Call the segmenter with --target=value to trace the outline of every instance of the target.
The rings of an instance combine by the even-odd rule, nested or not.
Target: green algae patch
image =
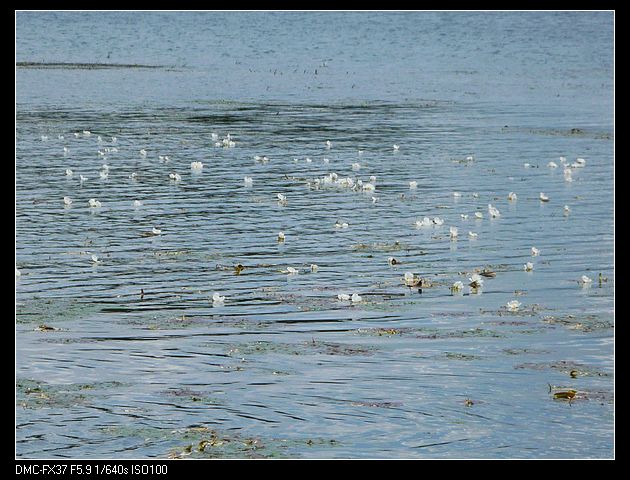
[[[98,390],[107,390],[124,385],[119,382],[108,382],[86,383],[52,385],[45,382],[28,379],[19,379],[16,383],[16,404],[24,408],[34,409],[45,408],[66,408],[89,403],[91,395],[89,391]]]
[[[317,354],[350,356],[359,355],[370,355],[377,351],[375,347],[369,346],[328,342],[323,342],[312,339],[306,342],[293,344],[264,341],[259,341],[247,343],[232,344],[228,346],[228,355],[234,356],[264,354],[303,355],[313,355]]]
[[[336,440],[316,438],[294,439],[284,439],[245,435],[238,432],[229,432],[204,426],[194,426],[175,429],[139,426],[112,425],[101,429],[102,434],[118,437],[134,437],[143,439],[147,444],[164,444],[164,457],[174,459],[240,458],[244,459],[285,458],[295,457],[294,451],[300,451],[306,446],[320,446],[333,447],[339,444]]]
[[[445,352],[439,357],[451,360],[459,360],[466,361],[479,360],[485,358],[477,355],[467,354],[456,352]]]
[[[571,361],[567,361],[561,360],[562,361],[533,363],[524,363],[513,366],[516,369],[527,369],[539,371],[552,370],[568,375],[573,378],[584,376],[589,376],[608,377],[612,375],[598,368]]]
[[[566,328],[572,330],[584,332],[590,332],[606,330],[614,328],[614,321],[611,319],[602,318],[597,315],[573,315],[569,314],[562,316],[545,316],[542,320],[545,324],[554,325],[558,325]]]
[[[35,323],[39,325],[45,325],[62,321],[72,320],[92,315],[101,312],[101,307],[96,304],[80,301],[75,299],[57,298],[34,298],[25,302],[16,303],[16,323],[21,324]]]
[[[421,339],[436,339],[459,338],[501,338],[505,336],[496,331],[479,328],[470,328],[472,329],[454,330],[424,329],[421,333],[416,334],[415,337]]]

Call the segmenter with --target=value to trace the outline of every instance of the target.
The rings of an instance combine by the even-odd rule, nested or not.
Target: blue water
[[[16,267],[16,456],[21,458],[272,457],[307,458],[611,458],[614,454],[614,224],[613,13],[596,12],[18,12],[16,22]],[[322,178],[332,172],[368,183],[376,175],[374,193],[322,185]],[[468,277],[486,267],[496,272],[479,292],[470,291]],[[403,284],[404,272],[412,272],[433,282],[420,292]],[[586,160],[566,182],[559,158]],[[424,216],[444,218],[443,226],[415,228]],[[360,303],[337,300],[338,293],[361,294]],[[232,149],[214,146],[229,133],[236,143]],[[570,389],[577,393],[571,403],[552,394]],[[212,431],[224,441],[200,449]],[[458,279],[466,285],[460,295],[448,288]],[[224,304],[212,304],[214,291],[226,296]],[[507,311],[506,302],[520,300],[519,311]],[[502,212],[497,219],[488,214],[490,202]],[[583,274],[594,280],[589,287],[577,283]],[[88,208],[90,198],[101,200],[101,208]],[[204,162],[202,171],[190,170],[193,161]],[[458,227],[458,239],[449,238],[450,226]],[[110,176],[98,177],[107,163]],[[393,255],[401,265],[387,265]]]

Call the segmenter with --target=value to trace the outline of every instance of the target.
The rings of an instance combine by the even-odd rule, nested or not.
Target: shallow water
[[[22,275],[16,278],[16,457],[26,458],[265,457],[316,458],[609,458],[613,456],[614,238],[613,212],[612,15],[607,13],[78,13],[18,13],[16,52],[16,83],[16,264]],[[314,186],[314,181],[332,172],[366,181],[377,176],[375,193]],[[497,273],[477,292],[452,293],[448,287],[486,266]],[[585,158],[586,167],[573,169],[573,183],[546,163]],[[407,270],[431,280],[434,286],[417,291],[402,284]],[[215,147],[210,134],[233,135],[235,148]],[[444,225],[419,229],[413,224],[424,216],[444,218]],[[578,391],[573,401],[555,399],[549,386]],[[337,293],[360,293],[361,303],[339,301]],[[523,303],[518,312],[508,312],[505,304],[514,298]],[[224,305],[212,305],[213,292],[227,296]],[[501,210],[501,217],[489,218],[489,202]],[[583,274],[594,279],[590,288],[577,283]],[[98,178],[103,163],[110,166],[108,179]],[[87,207],[91,197],[102,201],[100,209]],[[192,161],[204,162],[200,173],[190,170]],[[449,238],[449,226],[459,228],[458,240]],[[96,152],[106,147],[119,149],[103,157]],[[296,276],[282,273],[289,266],[301,270]],[[278,204],[277,193],[287,195],[287,205]],[[387,265],[393,255],[401,265]],[[154,226],[163,234],[148,236]]]

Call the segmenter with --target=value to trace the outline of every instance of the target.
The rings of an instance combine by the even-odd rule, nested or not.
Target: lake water
[[[16,143],[15,183],[16,279],[16,458],[612,458],[614,454],[614,223],[613,14],[609,12],[18,12],[16,16]],[[330,184],[323,178],[331,173],[376,184],[374,192]],[[494,272],[478,291],[469,288],[469,277],[485,268]],[[425,289],[405,287],[403,274],[410,271],[432,284]],[[566,178],[559,157],[586,160]],[[415,226],[424,216],[443,218],[443,225]],[[360,294],[360,302],[338,300],[338,294]],[[214,146],[230,133],[234,147]],[[490,217],[488,203],[500,209],[500,217]],[[459,294],[449,288],[458,280],[465,285]],[[522,303],[514,312],[505,305],[514,299]],[[213,304],[214,291],[227,298]]]

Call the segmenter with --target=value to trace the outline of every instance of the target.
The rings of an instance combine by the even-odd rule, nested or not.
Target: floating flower
[[[547,196],[542,192],[541,191],[539,197],[541,201],[546,202],[548,202],[549,201],[549,197]]]
[[[285,240],[285,236],[284,232],[280,231],[277,238],[278,240],[278,242],[284,242]]]
[[[483,217],[483,213],[481,212],[475,212],[475,214],[474,214],[477,219],[482,219]]]
[[[64,196],[63,199],[65,205],[68,206],[72,204],[72,199],[70,197],[66,196]]]
[[[332,147],[332,142],[329,140],[327,140],[326,143],[326,148],[329,149]]]
[[[488,210],[491,217],[495,218],[500,216],[500,213],[498,209],[490,204],[488,204]]]
[[[362,297],[358,294],[357,293],[353,293],[351,297],[351,301],[354,303],[357,303],[362,301]]]
[[[388,260],[388,264],[392,266],[400,264],[400,261],[393,257],[389,257]]]
[[[344,301],[349,301],[351,298],[352,297],[348,294],[338,294],[337,297],[339,300]]]
[[[524,265],[524,270],[527,271],[532,271],[534,267],[533,264],[534,263],[528,262]]]
[[[585,275],[582,275],[579,282],[580,283],[584,286],[588,286],[592,283],[592,279]]]
[[[393,150],[395,151],[399,151],[400,147],[399,145],[394,144],[393,146]]]
[[[191,169],[194,170],[199,170],[203,169],[203,163],[199,161],[194,161],[196,162],[191,162]]]
[[[470,231],[469,230],[468,234],[471,239],[476,239],[478,236],[478,234],[474,232]]]
[[[88,203],[91,208],[97,208],[101,207],[101,202],[92,198],[93,199],[89,199]]]
[[[551,161],[546,165],[550,168],[557,168],[558,166],[555,162]]]
[[[336,221],[335,226],[335,228],[347,228],[349,227],[348,223],[344,222]]]
[[[66,169],[65,174],[65,175],[70,177],[73,176],[73,171],[70,169]]]
[[[569,206],[567,205],[565,205],[563,209],[564,215],[568,215],[570,212],[571,211]]]
[[[484,281],[483,279],[479,274],[475,273],[469,277],[469,282],[470,280],[469,286],[475,289],[481,288],[483,285]]]
[[[95,255],[91,255],[91,259],[94,264],[96,264],[101,263],[101,260],[100,262],[99,257]]]
[[[146,157],[147,155],[147,151],[145,149],[141,149],[139,152],[141,156]]]
[[[540,252],[540,250],[535,247],[531,247],[531,255],[534,256],[538,256]]]
[[[290,275],[294,275],[299,273],[299,270],[293,267],[287,267],[286,271],[283,271],[283,273],[286,273]]]
[[[162,231],[161,230],[154,227],[152,229],[152,234],[155,235],[161,235]]]
[[[424,217],[423,220],[417,220],[415,223],[416,227],[427,227],[431,225],[432,223],[431,219],[428,217]]]
[[[226,297],[225,296],[221,296],[218,292],[214,292],[212,298],[213,302],[213,306],[220,305],[222,305],[225,301]]]
[[[439,217],[435,217],[434,216],[433,221],[434,224],[439,226],[443,224],[445,222]]]
[[[177,182],[177,181],[181,181],[181,176],[177,173],[170,173],[169,176],[170,179]]]
[[[460,216],[463,220],[467,220],[469,216],[468,214],[460,214]]]
[[[458,231],[457,227],[451,226],[449,229],[450,233],[450,237],[453,239],[455,239],[458,235]]]
[[[311,264],[310,266],[311,272],[315,273],[316,271],[317,273],[319,266],[315,264]]]
[[[508,195],[508,200],[512,201],[516,201],[517,199],[517,194],[513,192],[510,192]]]
[[[287,199],[286,195],[285,195],[281,193],[277,193],[278,203],[283,204],[283,205],[287,203]]]
[[[464,288],[463,282],[459,281],[457,281],[449,288],[454,292],[459,292],[463,290],[463,286]]]
[[[507,305],[508,310],[512,311],[516,311],[521,306],[521,302],[520,302],[516,300],[513,300],[508,302],[507,303],[506,307]]]
[[[134,200],[133,205],[136,208],[138,208],[142,206],[143,205],[142,201],[138,200]]]
[[[409,188],[412,189],[416,189],[417,187],[417,181],[410,181],[409,184]]]
[[[352,170],[356,171],[360,170],[361,166],[360,164],[355,162],[355,163],[352,164]]]

